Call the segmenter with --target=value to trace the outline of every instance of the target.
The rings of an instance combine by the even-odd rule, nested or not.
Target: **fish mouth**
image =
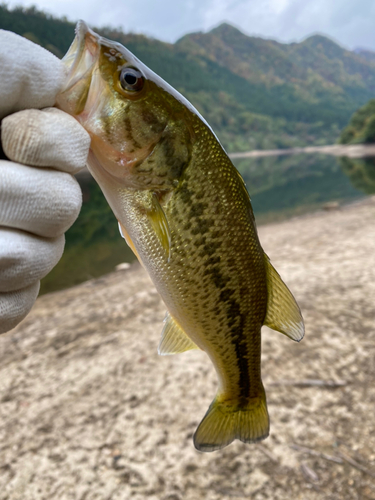
[[[99,59],[100,49],[100,37],[90,29],[84,21],[80,20],[77,24],[75,30],[76,35],[68,51],[62,60],[63,63],[67,70],[67,78],[60,92],[63,93],[68,91],[79,81],[86,78],[92,71],[94,66]]]
[[[99,101],[98,97],[102,89],[99,66],[102,39],[88,27],[84,21],[78,21],[75,31],[76,35],[68,51],[61,61],[65,67],[67,75],[64,83],[57,96],[55,105],[59,108],[75,117],[80,122],[86,118],[83,113],[87,105],[90,106],[90,114],[95,113]]]

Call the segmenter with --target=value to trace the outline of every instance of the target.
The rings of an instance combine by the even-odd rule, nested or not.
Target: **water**
[[[331,156],[318,154],[311,155],[302,154],[293,156],[269,157],[235,160],[235,164],[243,176],[250,194],[255,215],[258,224],[272,222],[318,209],[332,201],[346,203],[364,196],[365,187],[371,185],[366,179],[372,179],[374,167],[362,161],[368,167],[358,166],[361,160],[350,160],[342,168],[340,162]],[[112,271],[118,263],[135,261],[135,256],[121,237],[118,230],[118,224],[98,186],[91,177],[80,177],[79,181],[83,192],[83,206],[78,219],[71,229],[66,234],[66,249],[60,262],[41,283],[41,294],[69,287]],[[349,175],[354,180],[352,185]],[[372,192],[370,187],[366,192]]]
[[[316,154],[309,155],[300,154],[291,156],[281,156],[233,160],[236,166],[243,177],[251,197],[251,201],[258,224],[280,220],[324,207],[329,202],[336,201],[341,204],[349,202],[364,196],[363,191],[353,184],[348,176],[344,174],[340,160],[328,155]]]

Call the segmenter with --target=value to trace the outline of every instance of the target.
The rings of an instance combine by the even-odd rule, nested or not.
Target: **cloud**
[[[312,1],[300,0],[266,0],[260,1],[236,0],[212,0],[205,13],[204,26],[207,28],[224,20],[231,22],[242,28],[246,33],[276,39],[287,42],[300,40],[313,33],[321,32],[337,40],[342,44],[352,48],[361,44],[375,49],[375,31],[372,26],[375,14],[375,2],[371,0],[358,0],[354,2],[350,0],[316,0]]]
[[[48,12],[66,16],[71,20],[82,18],[92,25],[100,26],[109,25],[122,28],[127,31],[141,32],[163,40],[172,42],[186,33],[194,31],[207,30],[224,21],[232,23],[248,34],[272,38],[287,42],[300,40],[313,33],[319,32],[330,36],[349,48],[361,46],[375,50],[375,31],[372,26],[375,15],[375,2],[371,0],[309,0],[185,0],[178,2],[174,0],[140,0],[129,2],[114,0],[20,0],[10,0],[9,5],[34,4]]]

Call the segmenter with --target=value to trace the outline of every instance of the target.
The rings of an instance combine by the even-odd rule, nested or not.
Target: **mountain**
[[[29,39],[34,42],[46,48],[59,57],[62,57],[69,47],[73,39],[75,24],[67,21],[65,18],[59,19],[38,10],[34,6],[29,8],[17,7],[10,11],[6,4],[0,4],[0,29],[10,30]]]
[[[355,51],[354,52],[359,55],[363,58],[371,62],[374,62],[375,60],[375,52],[369,50],[364,48],[357,48],[353,50]]]
[[[319,35],[310,37],[300,43],[284,44],[269,40],[247,36],[228,24],[224,24],[208,33],[198,33],[187,35],[176,43],[176,48],[186,54],[190,53],[204,64],[208,60],[221,66],[223,71],[229,71],[249,83],[249,94],[240,96],[241,102],[253,111],[272,116],[309,123],[323,120],[326,124],[339,123],[343,125],[347,122],[349,110],[354,111],[358,106],[358,102],[365,102],[375,94],[375,64],[364,60],[352,52],[346,50],[327,38]],[[227,92],[231,93],[231,88],[227,86]]]
[[[346,50],[325,36],[315,34],[299,43],[285,44],[257,37],[248,36],[229,24],[225,23],[207,33],[198,32],[186,35],[174,44],[169,44],[141,35],[137,35],[107,28],[94,28],[103,35],[123,43],[143,61],[187,97],[207,119],[229,151],[259,148],[264,149],[313,144],[327,144],[337,140],[341,128],[345,126],[353,112],[375,95],[375,61],[367,55]],[[0,7],[0,28],[11,30],[40,44],[59,56],[65,53],[74,36],[74,24],[38,11],[35,7],[25,9],[20,7],[10,10],[3,3]]]

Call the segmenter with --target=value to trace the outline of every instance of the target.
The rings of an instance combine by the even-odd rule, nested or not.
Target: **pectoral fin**
[[[168,260],[169,262],[170,256],[171,240],[171,236],[168,222],[164,212],[155,194],[153,194],[151,200],[151,206],[147,211],[147,215],[152,227],[156,234],[161,244],[165,251]]]
[[[180,353],[190,350],[199,348],[196,345],[186,334],[171,316],[167,313],[165,320],[164,319],[165,324],[163,329],[160,343],[158,349],[158,355],[168,355]]]
[[[304,322],[299,308],[293,296],[279,275],[270,262],[268,256],[264,253],[267,279],[268,299],[266,317],[263,324],[274,330],[281,332],[293,340],[300,341],[304,335]]]

